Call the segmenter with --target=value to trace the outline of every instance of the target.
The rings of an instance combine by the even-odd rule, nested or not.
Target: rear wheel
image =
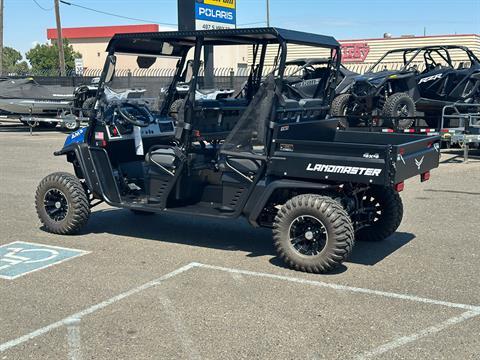
[[[278,212],[273,225],[273,236],[277,253],[288,265],[296,270],[314,273],[325,273],[340,265],[350,255],[354,242],[354,236],[353,227],[349,216],[338,202],[329,197],[309,194],[294,197],[285,204]]]
[[[403,218],[403,204],[400,196],[392,187],[387,187],[375,186],[366,191],[361,199],[363,208],[368,216],[367,225],[356,232],[355,237],[356,241],[368,241],[375,242],[382,241],[395,233],[400,225]]]
[[[87,98],[82,105],[82,112],[84,117],[86,117],[90,118],[92,115],[94,107],[95,107],[96,99],[95,97],[89,97],[91,98]]]
[[[383,116],[386,117],[386,122],[389,126],[393,126],[396,124],[398,129],[402,130],[410,128],[414,123],[415,120],[411,117],[414,117],[416,113],[416,108],[414,100],[406,93],[396,93],[387,98],[383,108]]]
[[[335,97],[332,103],[330,112],[333,117],[339,117],[338,124],[341,129],[345,129],[349,127],[349,123],[347,117],[348,110],[348,106],[350,101],[350,94],[342,94]]]
[[[81,183],[77,177],[67,173],[54,173],[44,178],[39,185],[36,192],[35,203],[38,216],[41,221],[47,230],[52,233],[64,235],[68,235],[76,233],[87,223],[90,215],[90,208],[87,195]]]
[[[176,120],[178,120],[178,114],[183,104],[184,100],[185,99],[176,99],[171,105],[169,111],[169,115]]]

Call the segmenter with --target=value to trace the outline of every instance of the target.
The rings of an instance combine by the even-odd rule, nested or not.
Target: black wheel
[[[75,131],[79,129],[80,127],[80,123],[75,116],[76,115],[70,114],[65,114],[64,117],[63,128],[69,131]]]
[[[35,201],[37,213],[42,223],[49,232],[57,234],[68,235],[76,233],[87,223],[90,213],[90,208],[88,198],[82,185],[78,178],[70,174],[60,172],[49,175],[42,180],[37,188]]]
[[[92,110],[94,109],[96,101],[96,98],[94,97],[90,97],[85,100],[82,105],[82,112],[84,117],[91,117],[93,112]]]
[[[171,105],[169,111],[169,115],[176,120],[178,120],[178,113],[183,105],[184,99],[176,99]]]
[[[400,196],[392,187],[372,187],[366,191],[361,199],[362,203],[362,208],[366,210],[366,215],[369,218],[365,220],[366,226],[356,232],[355,239],[359,241],[368,241],[375,242],[382,241],[395,233],[401,223],[403,216],[403,204]]]
[[[410,128],[414,123],[415,120],[408,117],[414,117],[416,113],[416,108],[414,100],[406,93],[396,93],[387,98],[383,108],[383,116],[386,117],[386,124],[392,126],[396,123],[398,129],[402,130]],[[406,117],[408,118],[401,118]]]
[[[153,215],[156,213],[154,212],[145,211],[141,210],[131,209],[130,210],[133,214],[141,216],[146,216]]]
[[[289,266],[297,270],[314,273],[325,273],[340,265],[350,255],[354,242],[354,233],[352,224],[349,216],[338,202],[329,197],[309,194],[294,197],[285,204],[278,212],[273,225],[273,237],[277,253]]]
[[[349,123],[347,117],[348,110],[348,106],[350,101],[350,94],[341,94],[336,97],[332,102],[330,110],[330,114],[334,117],[339,117],[338,125],[341,129],[345,129],[349,127]]]

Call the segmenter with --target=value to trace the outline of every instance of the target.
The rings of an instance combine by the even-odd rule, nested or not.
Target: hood
[[[385,71],[377,72],[372,72],[366,73],[363,75],[356,76],[354,79],[356,82],[365,82],[367,81],[373,83],[377,83],[382,80],[392,75],[398,74],[398,71],[394,71],[386,70]]]

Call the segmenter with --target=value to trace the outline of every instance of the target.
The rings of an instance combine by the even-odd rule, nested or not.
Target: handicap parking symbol
[[[63,262],[88,253],[87,251],[59,247],[25,242],[18,241],[12,243],[0,246],[0,278],[5,279],[12,280],[25,275]]]

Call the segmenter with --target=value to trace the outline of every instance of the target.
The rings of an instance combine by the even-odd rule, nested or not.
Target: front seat
[[[146,162],[150,167],[158,172],[158,170],[169,175],[174,176],[177,169],[184,163],[185,157],[182,151],[178,147],[174,146],[166,146],[160,145],[152,148],[146,156]]]

